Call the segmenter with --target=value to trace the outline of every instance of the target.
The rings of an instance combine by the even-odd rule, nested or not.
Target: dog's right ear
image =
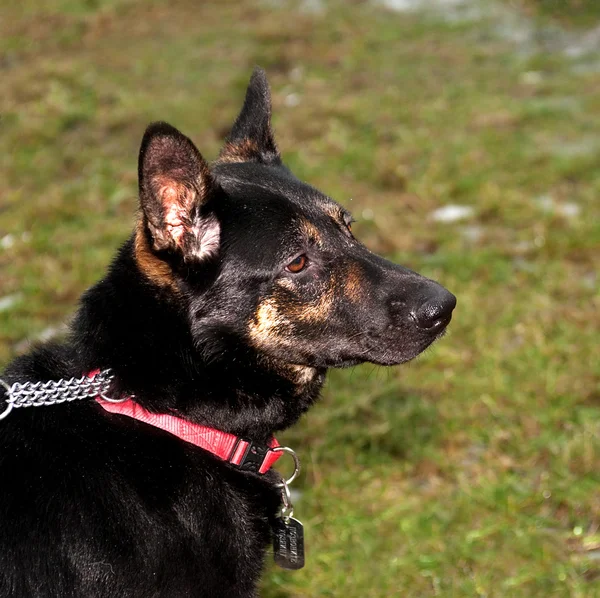
[[[219,245],[220,227],[214,215],[204,213],[202,208],[210,198],[214,185],[208,165],[191,140],[167,123],[157,122],[148,126],[142,141],[138,166],[140,201],[145,223],[152,239],[152,246],[155,251],[171,251],[180,253],[186,261],[203,259],[217,252]]]

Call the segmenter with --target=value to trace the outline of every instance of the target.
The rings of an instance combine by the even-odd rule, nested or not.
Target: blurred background
[[[147,122],[165,119],[193,138],[205,156],[213,160],[238,111],[253,65],[266,68],[273,90],[275,131],[286,162],[300,176],[354,211],[356,235],[372,248],[444,284],[459,297],[450,333],[411,365],[389,369],[368,366],[331,374],[322,402],[282,439],[300,454],[305,469],[298,488],[296,515],[306,524],[307,567],[298,573],[267,569],[262,597],[600,596],[600,302],[597,267],[600,262],[600,3],[596,0],[445,0],[201,2],[173,0],[4,0],[0,17],[0,367],[35,341],[62,334],[82,291],[101,276],[114,252],[131,230],[136,213],[138,145]]]

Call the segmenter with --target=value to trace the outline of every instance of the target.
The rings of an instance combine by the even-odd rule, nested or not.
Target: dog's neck
[[[85,294],[73,326],[74,337],[82,370],[111,368],[116,375],[117,385],[115,391],[135,395],[136,401],[151,411],[175,414],[186,419],[254,440],[264,442],[276,431],[290,427],[317,399],[324,380],[325,371],[282,363],[254,353],[234,342],[229,343],[219,355],[207,354],[206,348],[193,344],[186,319],[166,297],[162,298],[160,293],[148,292],[149,281],[143,277],[133,257],[133,239],[124,245],[107,276]]]

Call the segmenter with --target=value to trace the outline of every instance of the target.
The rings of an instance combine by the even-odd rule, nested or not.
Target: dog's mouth
[[[383,330],[368,329],[350,338],[350,342],[333,343],[333,347],[325,348],[313,355],[304,355],[302,359],[295,359],[296,363],[286,363],[288,368],[292,368],[298,372],[304,372],[307,377],[310,370],[314,372],[328,368],[344,368],[351,367],[365,363],[371,363],[383,366],[390,366],[403,364],[417,357],[426,350],[437,340],[443,337],[447,331],[447,327],[451,320],[451,315],[437,321],[435,325],[425,329],[415,326],[411,320],[409,325]]]
[[[364,361],[383,366],[391,366],[404,364],[416,358],[424,352],[439,339],[445,335],[446,329],[444,328],[428,338],[409,343],[398,349],[393,347],[383,348],[384,350],[372,351]]]

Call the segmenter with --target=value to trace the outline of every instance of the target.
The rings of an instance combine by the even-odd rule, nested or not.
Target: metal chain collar
[[[7,405],[5,409],[0,412],[0,420],[4,419],[14,408],[60,404],[60,403],[100,396],[107,400],[112,401],[104,395],[108,391],[114,376],[109,368],[89,377],[85,376],[79,378],[61,379],[57,381],[16,383],[10,386],[0,378],[0,395],[3,387],[6,396],[5,401]]]
[[[13,408],[32,407],[58,404],[72,401],[100,396],[106,401],[116,403],[126,400],[131,397],[112,399],[105,394],[109,391],[114,376],[109,368],[90,376],[84,376],[80,378],[61,379],[57,381],[14,383],[10,386],[0,377],[0,389],[4,389],[6,408],[0,412],[0,420],[6,418]],[[284,452],[290,454],[294,461],[294,471],[289,479],[282,478],[280,483],[274,485],[281,490],[282,496],[282,503],[279,516],[287,523],[293,515],[293,508],[289,486],[300,472],[300,462],[295,452],[287,447],[280,446],[270,450],[274,452]]]

